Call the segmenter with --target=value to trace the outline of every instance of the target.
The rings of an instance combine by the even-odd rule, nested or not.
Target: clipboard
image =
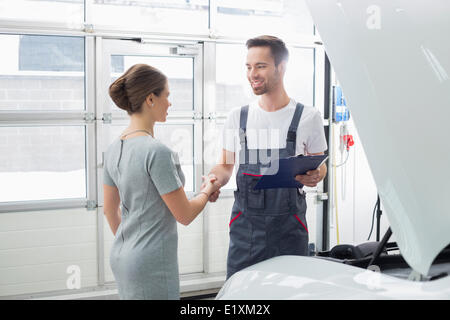
[[[325,155],[320,155],[306,156],[301,155],[279,159],[277,174],[263,174],[262,176],[256,184],[253,190],[276,188],[302,188],[303,184],[295,180],[295,175],[304,175],[307,171],[316,169],[322,165],[329,157]]]

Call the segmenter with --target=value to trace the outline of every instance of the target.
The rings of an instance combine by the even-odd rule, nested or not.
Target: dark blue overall
[[[295,112],[288,131],[286,144],[285,148],[276,150],[272,149],[248,149],[246,132],[248,111],[248,106],[242,107],[240,115],[240,163],[236,178],[237,189],[234,193],[235,199],[230,220],[230,241],[227,262],[227,279],[237,271],[261,261],[280,255],[308,255],[308,234],[306,220],[306,203],[305,196],[299,192],[297,188],[280,188],[255,190],[253,189],[264,169],[268,166],[267,159],[273,161],[275,157],[284,158],[295,155],[297,130],[303,109],[303,104],[297,104]],[[264,162],[259,160],[264,151]]]

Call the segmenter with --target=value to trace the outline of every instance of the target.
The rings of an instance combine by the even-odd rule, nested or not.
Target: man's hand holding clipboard
[[[280,159],[275,167],[272,163],[271,167],[277,168],[278,170],[269,174],[270,170],[264,173],[253,189],[283,188],[300,188],[304,186],[315,187],[322,177],[320,170],[321,165],[327,160],[328,156],[324,155],[309,155],[305,156],[301,155]]]
[[[318,165],[316,169],[310,170],[306,172],[306,174],[301,175],[297,175],[295,176],[295,180],[299,182],[303,185],[309,187],[314,187],[316,186],[318,182],[320,182],[322,178],[320,172],[320,168],[325,162],[328,158],[329,157],[325,157],[323,161]]]

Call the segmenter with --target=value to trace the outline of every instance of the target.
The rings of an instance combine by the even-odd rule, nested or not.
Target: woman
[[[109,94],[118,107],[127,111],[130,116],[130,124],[123,134],[110,145],[105,155],[104,176],[104,212],[115,238],[111,251],[110,260],[111,267],[118,286],[120,299],[179,299],[179,277],[177,255],[177,229],[176,220],[186,226],[193,221],[205,206],[210,195],[220,187],[214,178],[208,178],[200,193],[190,201],[183,190],[184,178],[176,154],[154,137],[154,122],[166,122],[167,111],[171,104],[168,99],[169,90],[166,76],[153,67],[143,64],[137,64],[128,69],[125,73],[110,85]]]

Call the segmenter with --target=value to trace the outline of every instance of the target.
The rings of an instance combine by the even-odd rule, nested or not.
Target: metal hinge
[[[103,113],[103,117],[102,119],[105,124],[111,124],[112,122],[112,113]]]
[[[207,119],[210,120],[215,120],[217,118],[217,114],[214,112],[210,112],[212,113],[208,113],[208,115]]]
[[[194,112],[192,118],[194,120],[201,120],[203,119],[203,115],[202,112]]]
[[[94,25],[92,24],[86,24],[85,22],[84,26],[83,31],[87,33],[94,33]]]
[[[209,32],[209,38],[212,39],[218,39],[219,35],[218,37],[218,33],[217,30],[213,29],[210,29]]]
[[[84,119],[86,123],[93,123],[95,121],[96,117],[95,118],[95,113],[89,112],[88,112],[84,114]]]
[[[178,46],[170,48],[170,54],[179,55],[197,55],[199,51],[199,48],[195,46],[185,45],[178,45]]]
[[[88,200],[87,203],[87,210],[91,211],[92,210],[96,210],[97,206],[97,202],[94,200]]]

